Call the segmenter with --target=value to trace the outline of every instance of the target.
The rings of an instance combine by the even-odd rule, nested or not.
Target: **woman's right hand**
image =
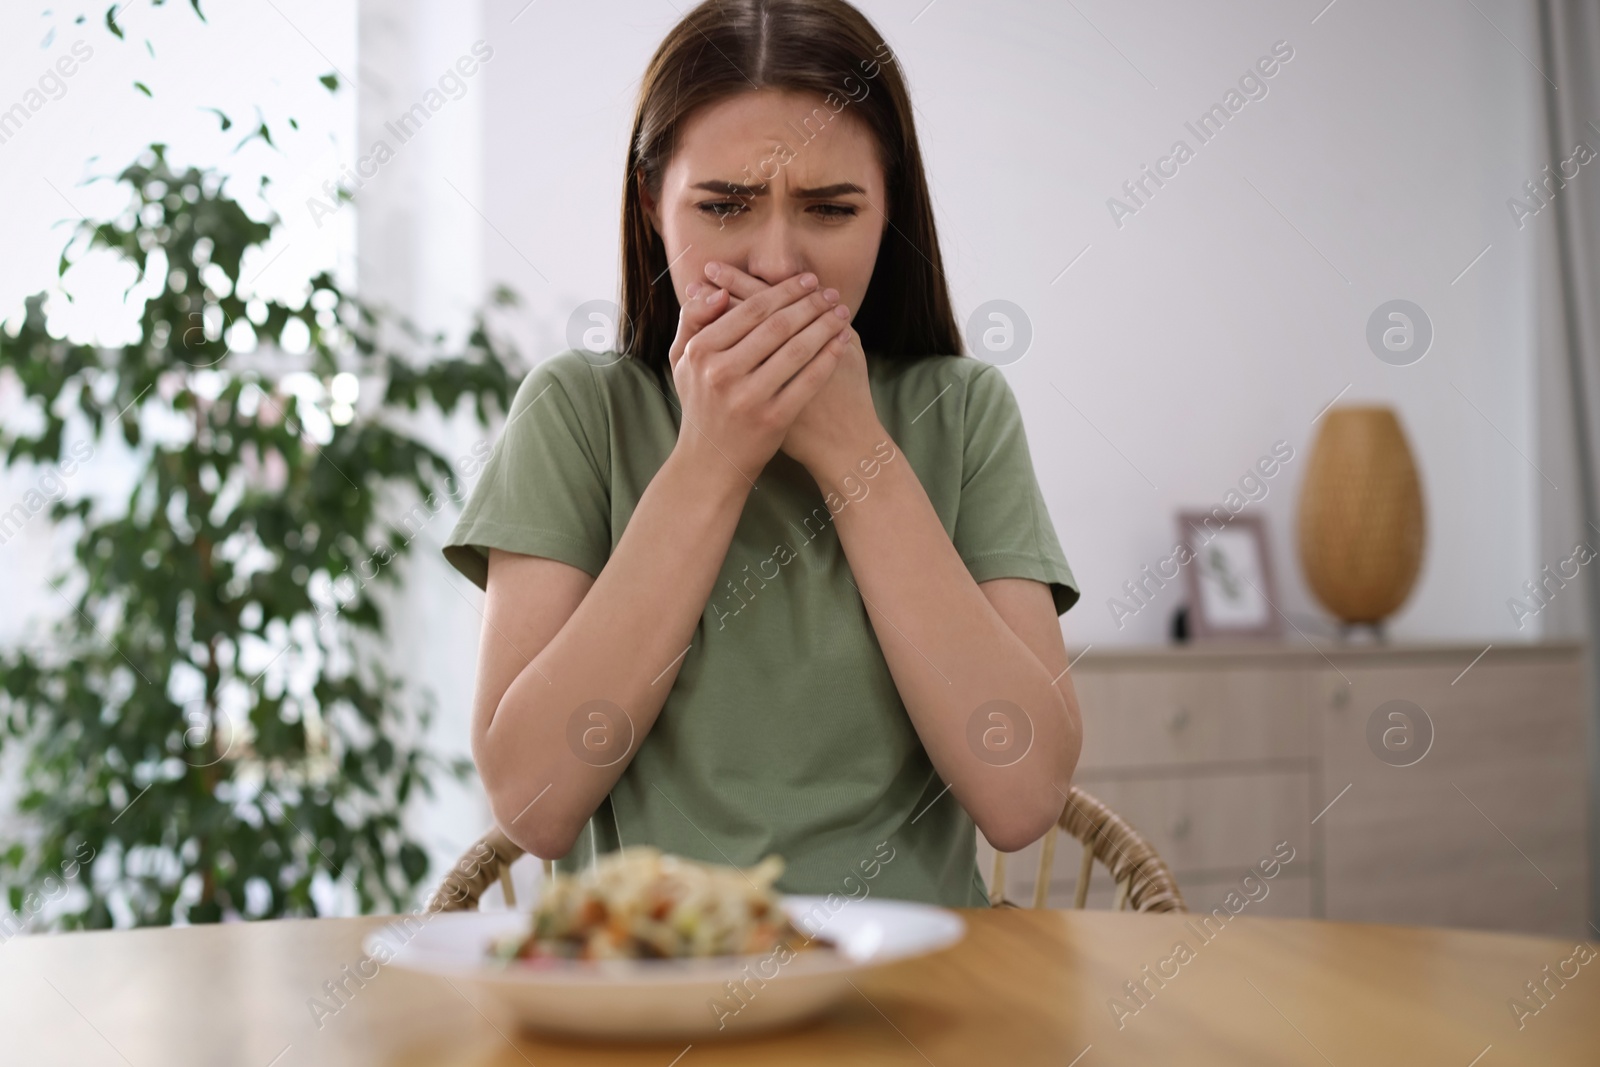
[[[703,284],[682,308],[677,334],[668,355],[683,414],[678,446],[751,485],[781,445],[792,421],[828,379],[843,354],[849,319],[835,314],[839,295],[833,290],[818,291],[816,275],[805,272],[773,286],[729,309],[728,290]]]

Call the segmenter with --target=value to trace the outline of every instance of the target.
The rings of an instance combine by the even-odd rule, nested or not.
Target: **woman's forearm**
[[[677,447],[646,488],[613,553],[568,620],[509,685],[474,753],[499,824],[513,839],[543,859],[563,856],[633,757],[645,735],[651,729],[680,668],[729,547],[751,484],[707,449]]]
[[[1003,850],[1017,850],[1042,834],[1061,812],[1081,745],[1081,729],[1075,715],[1042,662],[996,611],[961,559],[916,474],[902,456],[881,465],[866,496],[846,504],[835,518],[837,532],[896,686],[934,767],[992,844]],[[992,729],[1031,732],[1031,743],[1023,755],[996,758],[980,741]],[[824,468],[816,473],[823,490],[847,495]],[[839,477],[855,473],[854,463],[840,462]]]

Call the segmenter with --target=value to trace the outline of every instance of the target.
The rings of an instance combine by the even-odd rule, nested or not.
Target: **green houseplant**
[[[316,914],[312,885],[322,877],[367,911],[411,904],[429,869],[425,852],[406,830],[405,810],[437,774],[468,775],[470,762],[434,757],[423,742],[431,706],[385,667],[380,582],[393,582],[417,529],[384,520],[414,499],[432,516],[481,468],[488,446],[448,459],[406,426],[410,413],[428,409],[447,415],[468,404],[481,426],[505,412],[520,376],[480,315],[459,353],[342,291],[329,275],[314,277],[298,307],[241,293],[241,263],[272,236],[276,222],[251,219],[213,171],[173,168],[159,144],[117,176],[130,193],[129,209],[112,221],[82,224],[60,259],[63,275],[76,257],[102,250],[133,264],[142,301],[136,341],[113,349],[72,342],[53,332],[42,292],[0,334],[0,374],[27,414],[0,428],[0,463],[39,470],[33,490],[0,519],[0,539],[37,511],[77,532],[73,564],[50,584],[71,608],[47,639],[0,651],[0,754],[17,753],[22,767],[21,826],[0,831],[0,884],[15,915],[30,920],[49,902],[67,928]],[[133,473],[115,499],[54,490],[100,451],[125,452]]]

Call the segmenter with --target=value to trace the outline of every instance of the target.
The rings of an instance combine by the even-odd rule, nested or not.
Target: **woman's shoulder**
[[[531,383],[537,383],[542,388],[554,381],[569,389],[578,388],[590,388],[598,373],[620,363],[633,362],[613,352],[595,353],[582,349],[566,349],[543,359],[532,367],[524,377],[524,388]]]
[[[967,381],[993,367],[989,362],[976,357],[963,354],[930,354],[918,356],[890,356],[875,352],[868,352],[869,367],[875,376],[887,380],[920,380],[955,377]]]
[[[525,394],[531,399],[541,395],[553,386],[559,387],[573,405],[609,407],[620,397],[665,399],[653,373],[640,360],[611,351],[597,353],[584,349],[566,349],[543,360],[527,372],[519,388],[519,397]]]
[[[943,396],[952,391],[963,397],[978,382],[984,383],[978,388],[993,387],[1006,388],[1003,375],[992,364],[973,356],[938,354],[915,357],[891,357],[868,353],[869,377],[875,384],[882,400],[899,403],[925,405],[935,396]]]

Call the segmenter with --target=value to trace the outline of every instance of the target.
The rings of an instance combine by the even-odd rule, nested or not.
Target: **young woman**
[[[1000,371],[960,352],[906,87],[892,53],[868,21],[843,0],[717,0],[697,6],[665,39],[644,74],[625,178],[619,352],[569,351],[541,363],[521,386],[501,436],[444,554],[487,593],[473,717],[472,748],[498,824],[525,849],[570,871],[619,846],[645,843],[707,862],[749,865],[774,852],[787,862],[780,890],[885,896],[969,907],[989,902],[975,860],[974,823],[998,849],[1020,850],[1059,816],[1080,749],[1080,725],[1058,618],[1079,596],[1036,482],[1017,406]]]

